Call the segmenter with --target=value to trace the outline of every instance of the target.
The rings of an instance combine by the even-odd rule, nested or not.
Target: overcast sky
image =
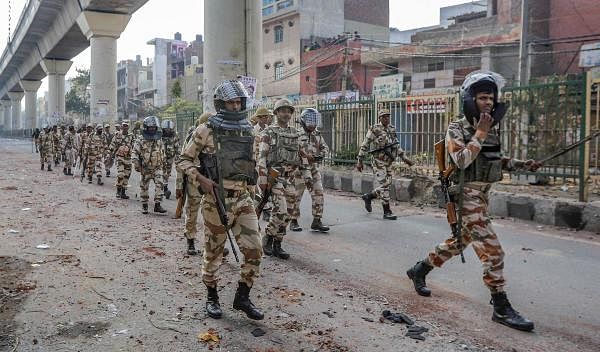
[[[143,60],[147,57],[153,57],[153,46],[147,45],[147,41],[155,37],[172,38],[175,32],[182,33],[183,40],[190,41],[194,39],[196,34],[203,34],[203,6],[204,0],[150,0],[143,7],[134,14],[126,29],[118,41],[118,60],[135,59],[136,54],[141,55]],[[390,0],[390,26],[403,30],[439,24],[439,8],[452,5],[469,2],[468,0]],[[0,46],[3,52],[6,45],[8,34],[8,6],[9,0],[0,0]],[[74,76],[75,68],[89,68],[90,57],[89,48],[74,59],[74,64],[66,77]],[[11,17],[11,30],[14,30],[26,0],[10,0],[12,4]],[[39,91],[40,96],[47,88],[47,84],[45,79]]]

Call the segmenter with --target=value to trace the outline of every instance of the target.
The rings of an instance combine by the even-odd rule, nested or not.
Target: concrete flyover
[[[90,110],[91,122],[95,123],[116,121],[116,67],[117,63],[116,50],[116,42],[134,12],[149,0],[28,0],[17,25],[13,36],[0,56],[0,123],[5,131],[28,130],[39,126],[35,113],[36,93],[42,79],[48,75],[49,81],[48,115],[52,117],[61,117],[65,114],[64,79],[72,63],[72,59],[91,45],[90,85],[91,89]],[[25,115],[21,115],[21,100],[24,96],[26,100]]]

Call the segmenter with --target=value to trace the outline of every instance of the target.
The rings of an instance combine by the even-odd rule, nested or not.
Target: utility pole
[[[521,13],[522,11],[521,26],[522,26],[520,39],[519,62],[518,83],[522,86],[527,85],[529,81],[528,59],[529,53],[529,47],[527,42],[529,37],[529,22],[530,24],[529,16],[530,18],[529,9],[529,0],[522,0],[522,6]]]
[[[345,98],[347,89],[347,81],[350,76],[351,72],[350,64],[348,56],[349,54],[349,34],[350,33],[346,32],[344,33],[345,39],[345,43],[344,56],[343,63],[344,67],[343,72],[342,87],[341,87],[343,94],[344,98]]]

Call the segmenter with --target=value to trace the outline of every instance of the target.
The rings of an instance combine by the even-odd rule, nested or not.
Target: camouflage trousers
[[[226,191],[225,204],[230,225],[237,244],[244,257],[240,272],[240,281],[251,287],[258,276],[262,254],[262,248],[257,218],[252,197],[247,189],[236,191]],[[202,280],[207,287],[216,287],[218,281],[217,272],[222,262],[223,251],[227,238],[226,229],[221,223],[214,200],[213,195],[205,195],[202,199],[201,204],[204,223],[204,244],[202,274]]]
[[[390,200],[390,188],[392,181],[392,172],[390,163],[383,162],[373,158],[373,162],[372,166],[375,177],[374,188],[372,192],[381,200],[383,204],[389,204]]]
[[[282,241],[286,233],[286,229],[291,219],[289,214],[291,214],[295,206],[296,200],[296,191],[294,187],[293,178],[285,178],[279,177],[272,188],[271,198],[272,206],[270,220],[266,227],[265,231],[267,235],[275,237],[276,240]]]
[[[128,183],[131,174],[132,166],[131,158],[117,157],[117,170],[116,187],[127,187]]]
[[[64,154],[65,152],[64,168],[70,168],[74,167],[76,158],[75,150],[71,148],[72,149],[65,149]]]
[[[104,156],[104,162],[105,170],[109,170],[113,167],[114,163],[114,159],[112,155],[110,153],[106,153]]]
[[[483,281],[492,293],[498,292],[502,292],[505,284],[505,280],[503,275],[504,261],[504,252],[498,239],[496,234],[492,228],[490,219],[487,211],[488,203],[488,196],[487,192],[483,192],[465,187],[463,198],[462,224],[463,228],[462,233],[462,247],[464,250],[470,243],[482,263],[483,269]],[[444,242],[437,245],[433,251],[429,253],[427,261],[432,265],[440,268],[446,261],[460,253],[460,249],[455,238],[451,237]]]
[[[42,148],[40,152],[40,161],[42,165],[45,164],[51,164],[53,161],[53,155],[51,150],[48,150],[48,148]]]
[[[159,166],[159,168],[151,169],[146,168],[142,169],[141,175],[140,186],[140,197],[143,204],[147,204],[149,199],[149,182],[152,180],[154,183],[155,188],[154,197],[154,202],[159,204],[162,200],[163,192],[163,179],[162,170]]]
[[[173,157],[165,160],[163,167],[163,171],[164,183],[166,185],[168,185],[168,181],[170,177],[172,170],[173,163],[175,158]]]
[[[87,174],[88,178],[93,176],[95,174],[99,176],[97,177],[102,177],[103,165],[102,156],[100,155],[90,153],[87,157]]]
[[[312,216],[315,218],[321,218],[323,213],[324,200],[322,180],[320,172],[316,166],[317,165],[312,165],[310,169],[311,179],[306,181],[301,172],[295,172],[294,185],[296,192],[296,200],[293,209],[290,214],[290,219],[298,219],[300,216],[300,205],[305,189],[309,190],[311,196],[312,206]]]
[[[199,209],[201,205],[202,199],[202,194],[198,191],[198,186],[188,180],[185,191],[186,193],[185,218],[185,227],[184,234],[187,239],[195,239],[197,231],[197,220]]]
[[[62,148],[57,148],[54,154],[54,159],[55,163],[58,163],[63,160],[62,159],[63,153]]]

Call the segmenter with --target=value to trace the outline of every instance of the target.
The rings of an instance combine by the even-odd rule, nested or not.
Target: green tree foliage
[[[71,90],[66,94],[65,99],[66,111],[69,112],[78,114],[82,116],[89,116],[90,110],[90,98],[87,89],[90,83],[90,72],[86,69],[76,69],[77,75],[71,80],[72,84]]]
[[[200,115],[202,111],[202,107],[201,103],[188,101],[181,98],[175,98],[172,104],[169,105],[161,114],[161,116],[169,116],[176,115],[182,113],[188,113],[196,115]]]
[[[174,83],[171,89],[171,94],[173,99],[175,100],[181,98],[182,92],[182,87],[179,79],[177,79]]]

